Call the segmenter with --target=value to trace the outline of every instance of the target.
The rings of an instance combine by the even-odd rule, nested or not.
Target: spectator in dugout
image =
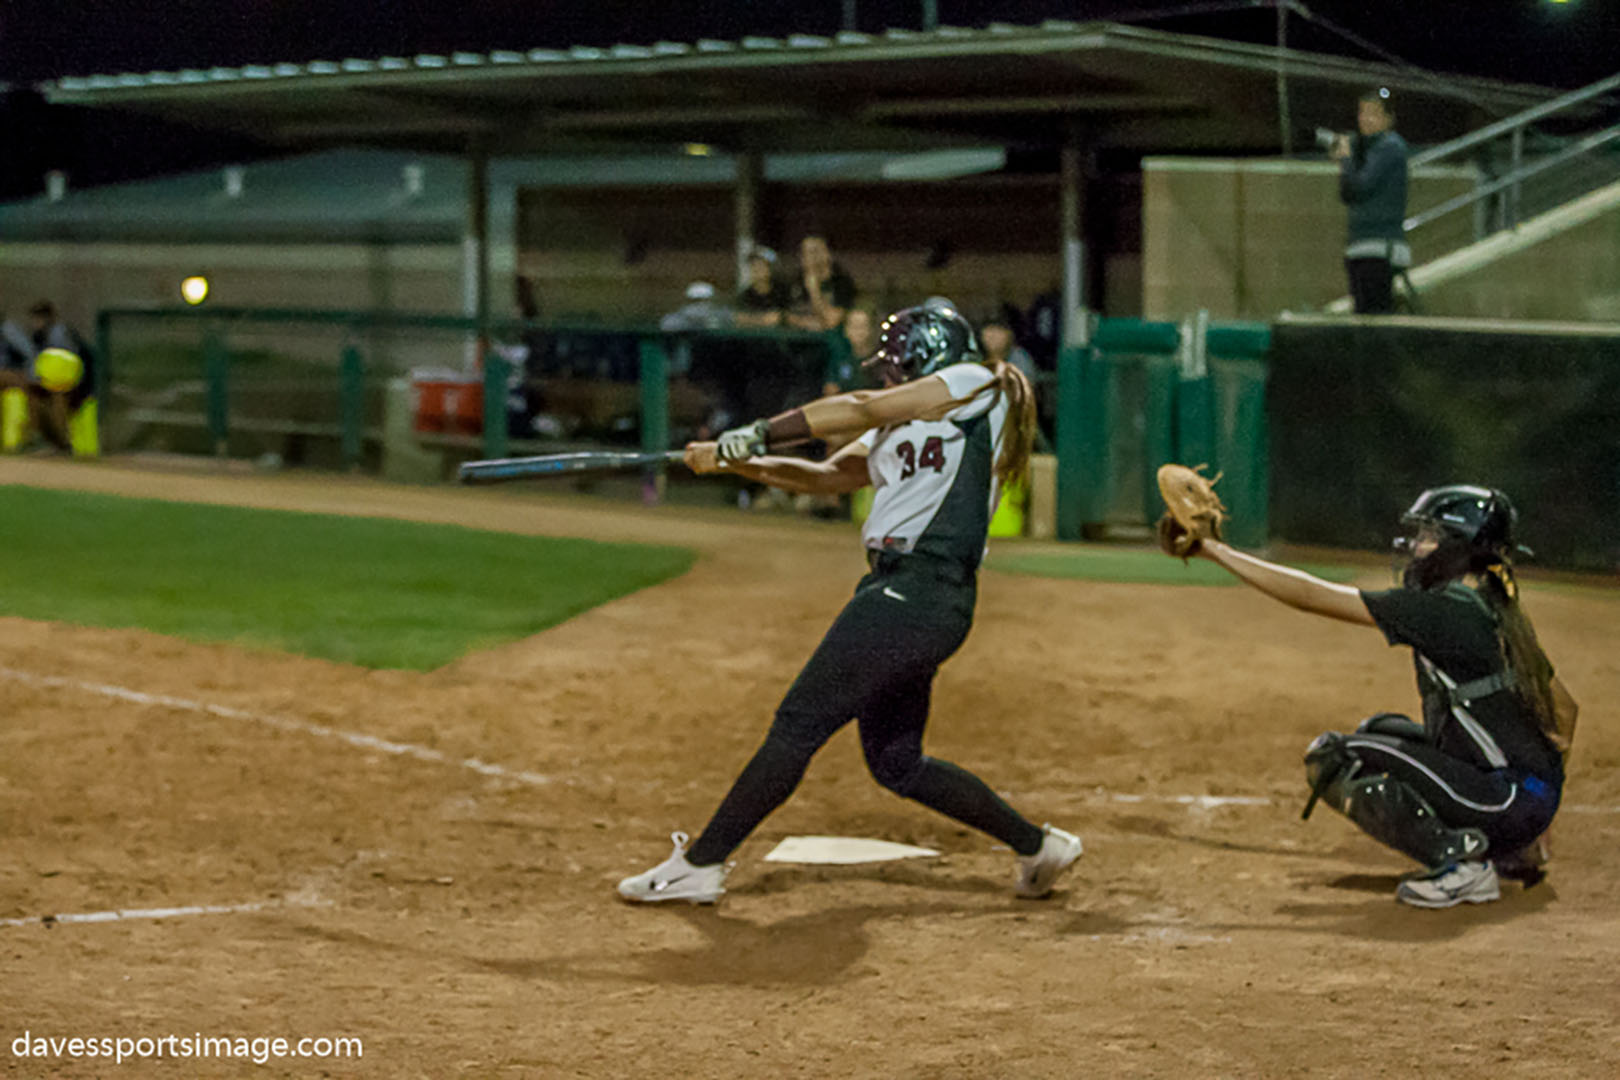
[[[809,234],[801,240],[799,274],[792,287],[787,322],[790,327],[803,330],[825,331],[839,329],[857,294],[857,286],[851,275],[833,259],[826,238],[818,234]]]
[[[716,301],[716,289],[712,284],[702,281],[696,281],[689,284],[685,292],[685,303],[679,308],[665,315],[660,321],[660,329],[667,331],[713,330],[730,326],[733,321],[733,314],[730,309]]]
[[[60,449],[86,457],[97,453],[94,410],[84,407],[92,403],[95,382],[92,353],[83,338],[59,318],[53,303],[43,299],[29,308],[26,328],[8,320],[0,324],[0,416],[0,450],[20,450],[25,431],[31,427]],[[68,352],[77,363],[68,383],[51,383],[62,378],[60,360],[44,355],[53,351]],[[52,359],[51,378],[40,378],[39,366]]]
[[[987,363],[993,366],[1004,362],[1018,369],[1033,386],[1037,385],[1038,375],[1035,363],[1029,352],[1017,343],[1006,308],[986,317],[980,324],[979,335]]]
[[[867,307],[858,306],[849,308],[842,326],[843,336],[849,350],[847,355],[834,351],[829,351],[828,363],[824,372],[822,391],[823,396],[864,388],[860,364],[877,350],[877,331],[875,314]]]
[[[746,280],[737,295],[734,307],[736,325],[748,328],[774,328],[782,325],[784,314],[790,303],[789,290],[777,275],[777,256],[771,248],[756,245],[750,250],[746,260]]]

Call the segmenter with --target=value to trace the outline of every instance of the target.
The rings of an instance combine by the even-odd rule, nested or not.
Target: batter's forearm
[[[809,494],[836,493],[835,473],[824,463],[789,457],[764,456],[730,464],[726,470],[753,480],[794,493]]]
[[[855,391],[822,398],[805,405],[802,410],[811,432],[816,436],[860,434],[881,424],[867,403],[873,391]]]

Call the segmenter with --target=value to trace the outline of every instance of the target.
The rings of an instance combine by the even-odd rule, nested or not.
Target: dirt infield
[[[1031,816],[1079,831],[1088,854],[1050,902],[1014,901],[1011,855],[871,783],[848,731],[823,751],[796,797],[741,849],[727,900],[716,910],[631,909],[614,899],[613,882],[664,857],[672,828],[698,829],[763,733],[772,709],[862,571],[848,526],[484,491],[391,487],[360,480],[147,471],[31,460],[0,462],[0,481],[245,505],[449,521],[517,531],[689,544],[702,553],[690,574],[430,674],[384,672],[152,635],[0,618],[0,930],[0,1076],[164,1076],[1017,1078],[1124,1077],[1620,1076],[1620,737],[1610,703],[1620,697],[1620,591],[1529,586],[1526,601],[1583,714],[1549,883],[1474,909],[1420,913],[1391,900],[1403,863],[1326,810],[1302,824],[1302,748],[1316,732],[1415,703],[1407,657],[1365,630],[1298,615],[1245,590],[1111,585],[984,573],[976,630],[938,679],[928,750],[977,770]],[[35,1036],[359,1036],[364,1059],[135,1063],[17,1058],[11,1046],[25,1030]],[[798,832],[859,834],[933,846],[942,859],[862,868],[794,869],[760,861],[777,839]],[[46,926],[38,915],[205,906],[258,908]],[[391,740],[438,752],[431,761],[337,733]],[[465,758],[539,776],[480,773]]]

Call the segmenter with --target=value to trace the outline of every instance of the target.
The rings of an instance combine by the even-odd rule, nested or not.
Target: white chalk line
[[[279,909],[290,905],[285,901],[263,901],[228,905],[199,905],[141,909],[126,909],[0,919],[0,928],[18,927],[32,925],[107,923],[134,920],[157,920],[197,916],[251,913]],[[294,905],[303,907],[320,906],[313,902],[301,902]]]
[[[1251,796],[1180,795],[1147,795],[1098,791],[1097,794],[1113,802],[1128,803],[1162,803],[1186,805],[1202,809],[1209,809],[1230,806],[1273,806],[1277,802],[1269,797]],[[1561,805],[1559,813],[1602,815],[1620,814],[1620,806],[1604,806],[1580,804]]]
[[[1273,806],[1273,800],[1268,797],[1254,796],[1180,795],[1159,795],[1098,792],[1110,801],[1125,803],[1165,803],[1192,806],[1202,809],[1208,809],[1229,806]]]
[[[432,763],[455,765],[486,776],[534,786],[546,786],[553,778],[535,772],[511,769],[474,758],[456,758],[429,747],[389,740],[363,733],[348,731],[312,722],[251,712],[230,707],[165,695],[151,694],[127,688],[55,676],[41,675],[0,667],[0,677],[38,687],[74,689],[136,704],[154,706],[249,722],[281,731],[294,732],[342,742],[359,748]]]
[[[0,666],[0,677],[34,686],[71,688],[138,704],[158,706],[254,723],[280,730],[302,733],[344,742],[357,747],[438,764],[453,764],[487,776],[542,787],[553,782],[551,777],[530,771],[511,769],[476,758],[457,759],[428,747],[383,739],[379,737],[300,720],[253,713],[231,707],[56,676],[39,675]],[[1232,806],[1274,806],[1276,801],[1266,796],[1174,795],[1119,793],[1096,789],[1093,793],[1110,801],[1124,803],[1164,803],[1211,809]],[[1559,813],[1608,815],[1620,813],[1620,806],[1564,805]]]

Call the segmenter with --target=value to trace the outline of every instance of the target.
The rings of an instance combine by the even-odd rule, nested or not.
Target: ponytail
[[[1008,412],[1001,438],[1001,452],[994,467],[994,474],[1003,488],[1026,479],[1037,428],[1037,416],[1033,389],[1027,377],[1015,367],[1002,360],[992,363],[978,361],[993,374],[992,380],[965,397],[948,401],[924,413],[922,419],[937,420],[959,407],[990,393],[1000,393],[1007,404]]]
[[[1479,591],[1497,618],[1499,644],[1505,665],[1514,674],[1514,691],[1536,718],[1542,729],[1558,744],[1558,731],[1551,681],[1551,665],[1540,645],[1533,626],[1519,603],[1517,584],[1510,565],[1504,561],[1478,568]],[[1559,752],[1567,752],[1567,745],[1558,745]]]
[[[1037,428],[1037,418],[1034,391],[1027,378],[1019,369],[1004,361],[998,361],[992,368],[995,378],[995,384],[1007,402],[1008,413],[1002,436],[1002,449],[995,467],[996,476],[1003,488],[1026,480]]]

